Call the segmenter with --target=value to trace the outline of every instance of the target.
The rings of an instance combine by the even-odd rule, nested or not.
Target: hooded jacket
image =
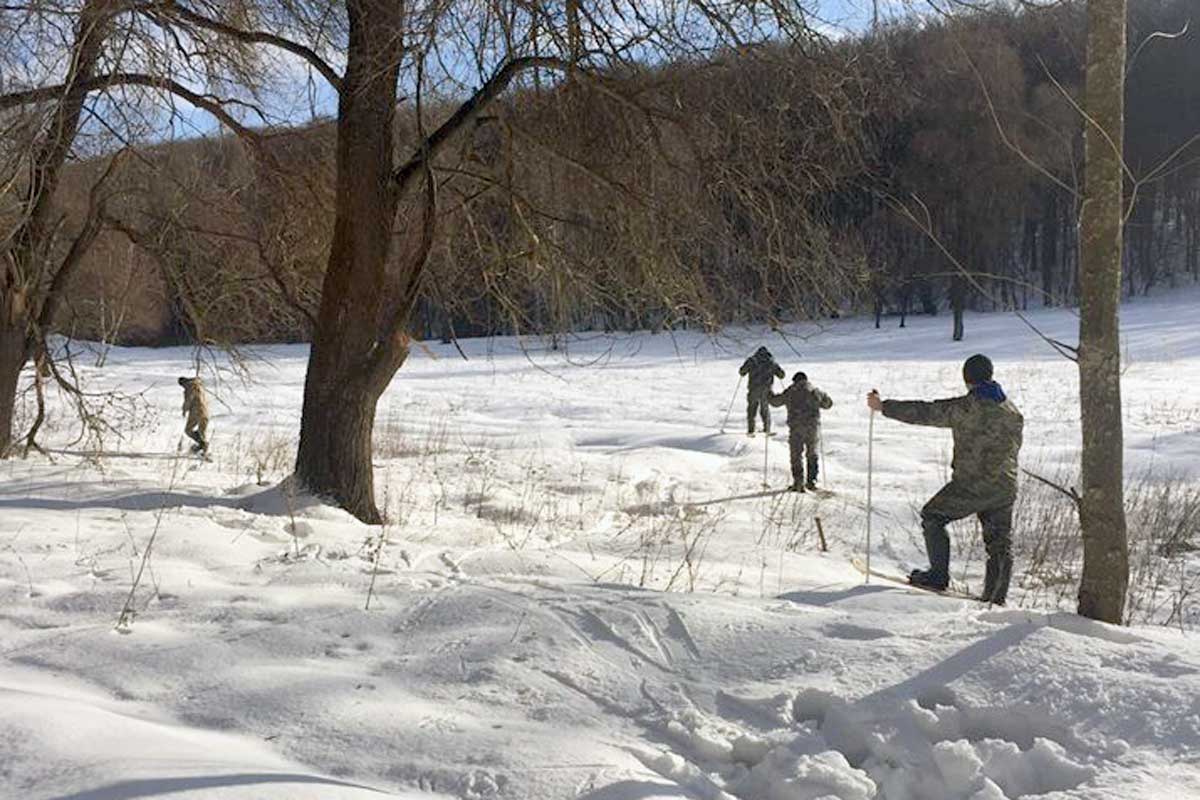
[[[739,375],[748,376],[748,389],[751,394],[768,390],[772,384],[774,378],[783,378],[785,374],[783,368],[779,366],[766,348],[761,348],[745,361],[739,370]]]
[[[1023,442],[1023,417],[1015,405],[1009,401],[997,383],[990,381],[977,384],[964,396],[933,401],[909,401],[885,400],[881,411],[887,417],[911,424],[948,428],[952,431],[954,446],[952,469],[952,482],[983,498],[994,499],[997,503],[1010,502],[1016,497],[1019,450]]]

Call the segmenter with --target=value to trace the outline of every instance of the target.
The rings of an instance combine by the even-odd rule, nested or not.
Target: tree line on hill
[[[419,338],[683,327],[715,328],[727,323],[770,323],[868,310],[882,316],[951,311],[955,338],[963,336],[962,312],[1076,303],[1082,150],[1083,7],[1069,3],[896,22],[847,40],[726,50],[704,61],[662,65],[649,74],[607,75],[603,83],[528,80],[492,105],[434,165],[448,197],[410,326]],[[111,180],[120,186],[119,223],[99,233],[55,322],[77,336],[133,343],[308,341],[333,230],[335,140],[330,121],[299,129],[271,130],[264,138],[269,168],[232,135],[152,145]],[[1124,292],[1132,296],[1200,278],[1200,86],[1200,53],[1188,28],[1197,0],[1140,0],[1131,7],[1125,155],[1128,171]],[[70,224],[80,225],[98,162],[76,165],[59,195]],[[394,124],[400,144],[418,140],[414,120],[400,115]],[[428,99],[428,115],[449,115],[454,103]]]

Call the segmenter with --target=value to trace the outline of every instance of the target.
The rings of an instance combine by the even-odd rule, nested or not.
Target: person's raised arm
[[[867,403],[869,408],[882,413],[886,417],[910,424],[937,427],[952,427],[960,414],[965,397],[944,399],[933,401],[914,401],[888,400],[881,399],[877,389],[868,394]]]

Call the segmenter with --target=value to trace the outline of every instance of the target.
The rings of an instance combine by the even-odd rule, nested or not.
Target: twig
[[[1027,469],[1022,468],[1022,472],[1031,478],[1061,493],[1078,505],[1082,504],[1082,498],[1074,487],[1065,487],[1050,480]]]

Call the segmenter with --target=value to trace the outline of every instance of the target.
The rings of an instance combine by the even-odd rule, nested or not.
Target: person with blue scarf
[[[867,406],[889,418],[910,424],[948,428],[952,431],[954,445],[951,480],[921,509],[923,532],[930,564],[929,570],[914,570],[909,577],[910,584],[941,591],[949,585],[950,540],[945,527],[950,523],[974,515],[980,520],[987,557],[984,586],[981,600],[1002,606],[1005,602],[1012,569],[1011,542],[1012,513],[1017,491],[1018,456],[1023,440],[1023,417],[998,383],[993,380],[993,363],[985,356],[977,353],[966,360],[962,370],[968,393],[962,396],[932,401],[882,400],[876,390],[867,396]]]

